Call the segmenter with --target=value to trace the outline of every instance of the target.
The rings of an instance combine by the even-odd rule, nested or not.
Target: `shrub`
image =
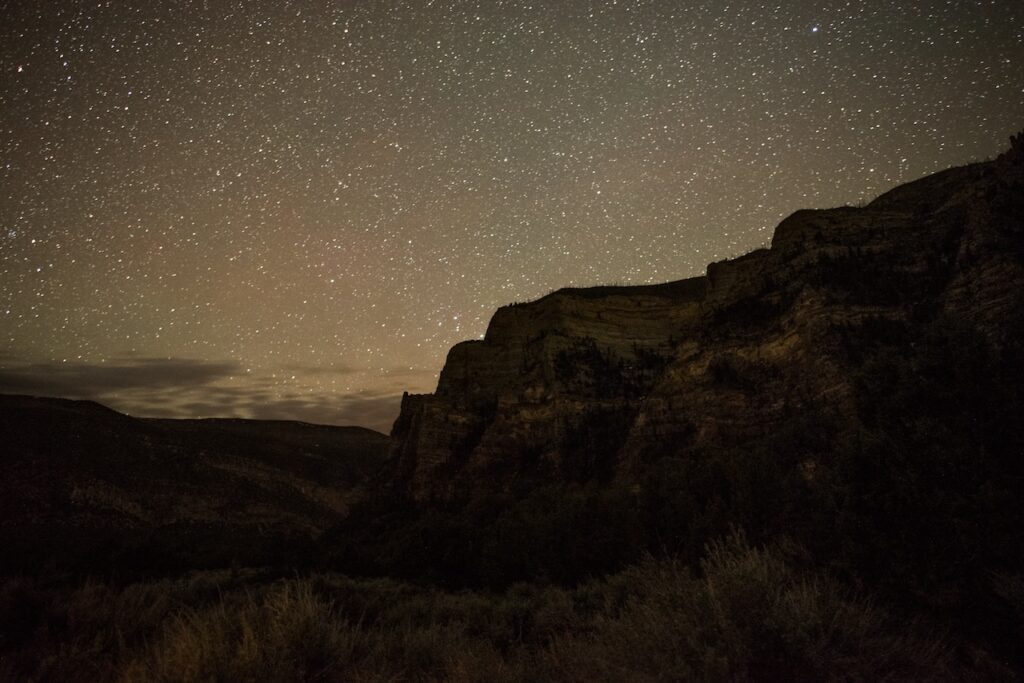
[[[844,592],[828,579],[794,570],[778,548],[754,549],[739,535],[711,546],[703,564],[703,579],[698,579],[679,563],[648,561],[608,581],[625,584],[630,595],[614,618],[594,619],[592,633],[583,637],[573,634],[555,639],[548,662],[564,679],[610,680],[626,678],[633,680],[878,680],[944,679],[955,675],[947,649],[940,640],[921,636],[874,606]]]
[[[648,558],[620,572],[573,588],[520,584],[499,592],[451,592],[383,579],[360,580],[328,572],[283,580],[246,571],[234,578],[225,572],[120,587],[92,582],[63,595],[47,594],[34,602],[46,611],[68,604],[66,629],[47,632],[37,629],[12,658],[4,651],[0,673],[13,680],[118,681],[312,681],[443,680],[464,681],[766,679],[954,679],[972,673],[955,669],[943,641],[926,635],[924,629],[894,620],[887,612],[842,589],[826,577],[803,570],[792,558],[800,555],[781,545],[753,548],[740,534],[710,546],[698,573],[677,560]]]

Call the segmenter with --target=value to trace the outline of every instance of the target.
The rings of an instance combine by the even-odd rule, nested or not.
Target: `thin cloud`
[[[357,425],[388,433],[398,415],[402,394],[387,394],[379,395],[367,392],[344,395],[311,395],[293,396],[264,403],[252,403],[247,408],[247,416],[256,419],[274,419],[295,420],[320,424]]]
[[[0,368],[0,391],[7,393],[19,393],[90,398],[116,392],[141,388],[150,389],[165,389],[208,385],[242,373],[243,369],[238,363],[179,359],[138,358],[134,359],[118,359],[104,363],[40,363],[16,364]]]
[[[385,389],[344,394],[285,391],[267,377],[248,374],[239,363],[180,359],[121,358],[105,363],[0,363],[0,393],[32,395],[93,400],[133,416],[168,418],[227,417],[302,421],[317,424],[362,426],[388,433],[398,414],[403,390],[389,386]],[[344,372],[343,366],[330,366],[325,372]],[[223,383],[232,379],[243,384]]]
[[[363,369],[353,366],[342,364],[321,365],[301,364],[287,364],[282,366],[283,370],[305,376],[347,376],[356,374],[364,371]]]

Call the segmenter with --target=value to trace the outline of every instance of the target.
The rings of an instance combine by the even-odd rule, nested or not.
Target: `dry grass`
[[[204,573],[186,578],[118,587],[90,582],[66,594],[24,581],[10,581],[0,589],[0,610],[4,631],[0,678],[15,680],[115,681],[310,681],[761,680],[910,680],[947,679],[959,676],[942,641],[914,634],[917,630],[894,622],[883,610],[848,595],[826,579],[795,570],[778,549],[755,549],[738,536],[710,548],[700,577],[674,561],[649,559],[618,574],[571,589],[521,584],[501,593],[447,592],[384,580],[357,580],[329,573],[283,580],[254,574]]]

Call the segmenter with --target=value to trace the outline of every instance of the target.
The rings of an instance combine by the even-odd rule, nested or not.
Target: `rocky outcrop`
[[[705,276],[660,285],[559,290],[536,301],[499,308],[482,340],[462,342],[451,349],[434,394],[406,396],[392,433],[392,455],[401,487],[418,500],[454,498],[479,489],[508,488],[525,476],[565,480],[630,479],[653,457],[694,448],[735,445],[762,438],[809,411],[827,411],[840,421],[852,413],[851,374],[858,363],[856,338],[890,334],[944,315],[971,322],[998,345],[1024,310],[1024,151],[1017,145],[995,161],[951,169],[893,189],[865,206],[795,212],[778,226],[770,247],[709,266]]]

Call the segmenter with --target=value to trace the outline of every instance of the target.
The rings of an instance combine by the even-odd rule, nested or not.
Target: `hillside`
[[[364,493],[366,480],[378,470],[387,446],[386,436],[361,428],[316,426],[302,423],[219,419],[197,420],[156,420],[131,418],[90,402],[0,395],[0,537],[4,569],[37,569],[43,566],[104,569],[223,566],[229,563],[290,563],[319,532],[342,519],[352,502]]]

